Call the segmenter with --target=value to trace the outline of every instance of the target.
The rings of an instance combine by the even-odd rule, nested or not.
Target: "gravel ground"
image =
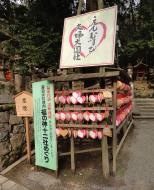
[[[68,189],[73,190],[154,190],[154,149],[153,145],[154,139],[154,120],[135,120],[135,128],[131,130],[127,138],[118,158],[117,174],[116,177],[110,177],[107,181],[102,177],[101,166],[101,157],[100,153],[91,154],[87,154],[81,155],[77,157],[77,167],[76,174],[72,175],[70,168],[70,162],[69,158],[63,158],[62,162],[63,166],[60,173],[59,178],[56,178],[54,173],[49,170],[41,168],[37,169],[31,166],[24,162],[19,165],[6,174],[6,177],[26,187],[31,190],[64,190]]]

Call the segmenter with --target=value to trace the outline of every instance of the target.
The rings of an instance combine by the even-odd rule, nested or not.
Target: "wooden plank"
[[[1,175],[5,175],[7,173],[12,169],[22,162],[26,160],[27,159],[27,155],[26,155],[22,157],[18,160],[12,164],[2,171],[0,173]],[[35,150],[32,150],[31,153],[32,156],[35,152]]]
[[[109,176],[109,160],[108,149],[108,145],[107,138],[108,137],[104,136],[101,141],[102,147],[102,164],[103,174],[105,178],[108,178]]]
[[[101,129],[105,127],[107,125],[105,125],[99,124],[101,125],[95,124],[90,124],[92,125],[84,124],[71,124],[73,123],[69,124],[64,124],[60,123],[62,124],[58,123],[57,122],[56,126],[62,128],[80,128],[78,129],[85,128],[90,128],[95,129],[93,128]],[[108,124],[109,128],[113,128],[113,125],[109,125]]]
[[[105,111],[107,109],[104,107],[83,107],[77,106],[79,107],[76,106],[74,107],[58,107],[57,106],[56,111],[69,111],[73,110],[80,111],[89,111],[87,110],[92,111],[101,111],[101,110]],[[111,111],[113,110],[113,107],[108,107],[108,110]]]
[[[101,148],[92,148],[88,149],[75,151],[75,154],[80,154],[84,153],[95,152],[100,151],[103,149]],[[71,152],[66,152],[62,153],[59,153],[59,156],[64,156],[71,155]]]
[[[89,89],[83,90],[80,89],[79,91],[83,94],[86,93],[93,93],[102,92],[106,91],[113,92],[113,89],[112,89],[106,88],[108,89],[93,89],[87,90]],[[55,91],[56,96],[57,95],[61,95],[63,92],[64,95],[68,95],[77,90],[72,90],[64,91],[66,90],[62,91]]]
[[[108,71],[110,72],[100,73],[93,73],[77,74],[64,75],[60,76],[52,76],[45,79],[47,80],[51,80],[57,82],[71,81],[80,80],[95,78],[98,78],[111,77],[119,76],[119,73],[121,72],[117,71],[111,71],[113,72]],[[43,78],[42,80],[44,80]]]
[[[121,149],[124,142],[127,136],[129,131],[133,125],[133,122],[135,121],[132,120],[129,125],[125,133],[118,146],[116,152],[116,157],[117,159],[117,155],[119,154],[120,149]]]
[[[116,132],[118,134],[120,132],[124,125],[126,125],[127,119],[131,116],[132,112],[130,112],[127,116],[125,120],[117,127]]]

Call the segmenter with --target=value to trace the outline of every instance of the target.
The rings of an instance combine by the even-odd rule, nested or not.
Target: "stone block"
[[[2,184],[2,189],[5,190],[9,190],[13,188],[14,185],[15,187],[16,183],[10,180],[9,180],[7,181],[6,182]]]
[[[0,132],[2,130],[6,130],[10,131],[10,127],[8,123],[0,123]]]
[[[14,92],[14,84],[8,81],[0,81],[0,94],[3,95],[8,95],[13,96]]]
[[[0,142],[6,141],[7,140],[9,136],[9,132],[7,131],[0,131]]]
[[[15,150],[17,151],[14,151],[10,152],[9,157],[10,157],[9,160],[9,165],[13,163],[17,160],[18,160],[18,159],[21,155],[21,151]]]
[[[0,175],[0,184],[2,184],[6,182],[7,180],[8,182],[8,178],[4,177],[5,176]]]
[[[0,104],[2,104],[13,103],[14,101],[12,95],[4,94],[0,94]]]
[[[3,142],[0,142],[0,155],[4,155],[8,154],[11,150],[10,143],[7,141]]]
[[[29,190],[27,188],[18,184],[14,185],[11,189],[12,190]]]
[[[16,134],[11,137],[10,140],[11,145],[13,150],[15,150],[19,148],[22,148],[22,146],[25,140],[25,138],[23,134],[19,133],[20,134]]]
[[[0,80],[4,80],[3,81],[5,80],[4,73],[3,71],[0,71]]]
[[[3,123],[8,123],[9,121],[9,112],[5,111],[6,112],[0,112],[0,121],[1,125]]]
[[[9,156],[7,155],[3,156],[1,156],[0,159],[0,171],[1,171],[6,168],[9,164]]]
[[[14,125],[13,128],[13,132],[14,134],[19,133],[25,133],[25,128],[23,124],[19,124],[21,125]]]
[[[23,122],[22,118],[15,115],[10,115],[9,124],[12,125],[18,124],[22,124]]]

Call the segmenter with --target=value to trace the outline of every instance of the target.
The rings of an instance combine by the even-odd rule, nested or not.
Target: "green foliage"
[[[60,54],[61,40],[62,36],[63,24],[64,18],[70,15],[69,3],[70,5],[71,1],[66,0],[62,2],[63,1],[53,1],[49,0],[47,1],[39,0],[32,3],[28,7],[21,5],[19,5],[9,2],[9,7],[12,7],[11,12],[11,19],[9,16],[5,18],[9,23],[9,30],[12,36],[11,40],[7,41],[3,44],[5,51],[12,57],[17,55],[22,58],[15,63],[23,66],[24,65],[30,67],[42,67],[47,68],[49,67],[56,68],[58,65]],[[6,10],[5,13],[0,16],[3,17],[6,15]],[[3,6],[4,10],[5,10],[3,2]]]
[[[76,13],[77,1],[73,0],[45,0],[27,1],[29,6],[22,5],[18,5],[12,1],[8,0],[0,0],[0,18],[5,19],[7,24],[7,27],[12,38],[3,43],[6,52],[12,57],[18,55],[22,58],[15,63],[26,67],[40,67],[49,68],[47,67],[57,68],[59,65],[60,52],[64,18],[71,16],[73,12]],[[120,47],[117,46],[118,49],[120,65],[123,66],[130,62],[134,64],[138,58],[143,58],[143,61],[150,65],[151,61],[154,56],[154,1],[148,0],[142,0],[138,1],[134,0],[127,1],[117,0],[103,0],[106,7],[118,4],[118,19],[119,31],[117,35],[117,39],[122,43]],[[93,0],[87,0],[88,2]],[[151,57],[148,60],[147,57]]]
[[[134,64],[136,63],[137,58],[143,59],[144,63],[145,63],[151,66],[154,66],[151,61],[153,56],[154,56],[153,52],[154,48],[154,2],[150,0],[141,0],[139,4],[134,7],[133,18],[134,16],[134,22],[132,22],[132,17],[130,17],[129,22],[126,22],[126,26],[125,26],[128,31],[125,31],[125,42],[123,45],[125,56],[127,56],[128,61],[133,63]]]

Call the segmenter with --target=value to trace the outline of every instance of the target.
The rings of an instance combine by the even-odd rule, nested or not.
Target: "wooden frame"
[[[112,125],[108,126],[112,129],[113,134],[112,141],[112,146],[111,148],[108,144],[108,137],[104,136],[101,141],[101,147],[97,148],[93,148],[84,150],[75,150],[75,141],[73,135],[70,139],[70,152],[68,152],[58,153],[58,156],[64,156],[71,155],[71,169],[74,174],[75,170],[75,154],[87,153],[88,152],[101,151],[102,153],[102,169],[104,177],[108,177],[110,173],[109,152],[110,149],[112,149],[112,173],[115,174],[116,172],[116,163],[117,157],[129,131],[133,125],[132,114],[131,112],[118,128],[116,126],[116,96],[117,92],[116,83],[117,77],[119,76],[120,70],[116,69],[101,67],[100,66],[99,72],[95,73],[75,74],[67,74],[67,70],[66,69],[62,70],[65,71],[65,75],[48,77],[50,78],[47,79],[50,80],[57,82],[63,82],[67,81],[67,82],[71,81],[72,82],[81,80],[83,81],[87,79],[96,79],[107,78],[111,78],[114,80],[113,85],[113,89],[110,90],[113,94],[113,100],[112,98],[113,106],[109,107],[109,111],[112,111]],[[117,144],[118,133],[122,130],[120,129],[123,129],[123,136],[119,144]],[[80,0],[77,12],[78,15],[81,14],[81,9],[83,0]],[[103,0],[98,0],[98,8],[100,9],[104,8]],[[73,128],[78,126],[76,124],[70,123],[69,128],[73,129]],[[68,127],[68,124],[64,125],[65,124],[57,124],[57,127]],[[94,109],[99,110],[105,110],[105,108],[99,108],[94,107]],[[82,90],[86,93],[91,91],[90,90],[84,89]],[[55,108],[57,112],[63,108]],[[93,92],[99,92],[102,90],[98,89]],[[89,106],[88,110],[93,110],[93,106],[91,109]],[[98,126],[97,125],[93,127],[95,127],[97,130]],[[81,110],[80,106],[77,109]],[[107,68],[109,71],[105,72]],[[101,127],[103,133],[103,127],[105,126]],[[92,128],[89,125],[88,128]],[[63,109],[68,110],[68,108]],[[131,121],[128,123],[129,119]],[[70,111],[72,109],[70,108],[69,108]],[[84,110],[84,108],[81,109]],[[83,124],[82,127],[84,127]],[[72,110],[74,109],[73,107]]]
[[[83,89],[82,92],[85,93],[89,93],[93,91],[96,92],[102,92],[108,90],[113,93],[112,94],[112,106],[110,106],[108,110],[113,113],[112,114],[112,124],[108,126],[110,127],[113,133],[112,140],[112,146],[108,146],[108,137],[104,136],[101,141],[100,143],[100,147],[81,150],[76,150],[75,147],[75,140],[73,136],[70,139],[70,152],[60,152],[59,151],[58,156],[66,156],[70,155],[71,157],[71,169],[74,174],[75,172],[75,155],[77,154],[90,153],[88,152],[101,151],[102,153],[102,169],[104,177],[108,178],[110,174],[110,170],[113,175],[117,174],[116,173],[117,162],[117,158],[121,148],[122,147],[127,136],[129,131],[133,125],[132,114],[132,112],[129,113],[124,121],[117,127],[116,124],[116,114],[117,106],[116,100],[117,92],[124,92],[121,90],[117,91],[117,88],[116,83],[117,79],[114,72],[116,72],[117,71],[112,71],[113,73],[113,77],[111,77],[113,81],[113,88],[111,89],[97,89],[89,90]],[[98,126],[97,124],[92,126],[85,124],[75,124],[71,122],[70,123],[70,124],[59,123],[58,122],[57,127],[68,128],[72,129],[80,127],[92,129],[91,128],[99,129],[103,130],[103,129],[105,125]],[[104,110],[107,108],[103,107],[99,107],[95,106],[91,107],[87,107],[85,108],[80,106],[76,106],[76,109],[84,111],[88,109],[89,110]],[[74,107],[69,106],[69,109],[66,105],[66,107],[56,107],[56,111],[64,110],[66,111],[70,110],[74,110]],[[120,141],[118,145],[117,141],[118,135],[121,131],[123,132],[123,136]],[[112,152],[112,165],[110,164],[109,159],[109,153],[110,149]],[[74,91],[73,89],[69,89],[67,93],[65,90],[65,95]],[[106,74],[105,67],[102,71]],[[62,92],[63,91],[59,91],[59,96]],[[58,80],[59,81],[55,81],[55,83],[60,81]],[[69,78],[67,82],[69,82]]]

